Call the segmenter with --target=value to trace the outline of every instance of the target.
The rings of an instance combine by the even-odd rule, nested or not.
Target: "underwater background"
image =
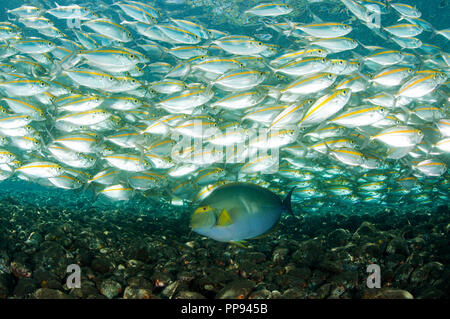
[[[189,225],[194,206],[187,204],[180,206],[157,202],[157,198],[136,196],[127,201],[114,201],[88,190],[66,190],[46,186],[12,177],[0,183],[0,298],[73,298],[182,299],[225,298],[242,299],[409,298],[448,298],[450,294],[450,212],[448,206],[448,171],[441,179],[440,199],[423,201],[403,200],[399,203],[395,197],[389,197],[383,205],[351,203],[309,210],[305,209],[301,201],[293,201],[294,217],[284,213],[275,231],[261,238],[250,240],[242,247],[234,244],[218,242],[192,232]],[[152,1],[162,12],[165,8],[178,18],[187,16],[212,28],[236,34],[258,34],[268,42],[280,40],[269,34],[254,20],[250,25],[241,13],[262,1],[178,0]],[[438,30],[448,28],[450,3],[446,0],[405,1],[421,10],[422,16]],[[310,9],[326,21],[343,21],[341,9],[335,8],[332,1],[310,1]],[[6,10],[25,4],[47,8],[54,7],[54,1],[8,1],[0,0],[0,21],[8,21]],[[69,289],[66,284],[67,266],[75,263],[81,267],[81,288]],[[381,288],[370,289],[366,285],[369,264],[378,264],[381,270]],[[356,27],[351,35],[369,45],[378,40],[376,36]],[[429,42],[449,52],[448,39],[435,36]],[[278,1],[288,3],[304,13],[305,1]],[[60,1],[59,5],[79,4],[86,5],[88,1]],[[289,17],[295,21],[303,21],[300,13]],[[447,153],[443,161],[450,165]]]

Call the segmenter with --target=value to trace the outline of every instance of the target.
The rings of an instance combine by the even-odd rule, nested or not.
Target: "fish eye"
[[[321,60],[324,64],[326,60],[325,59],[325,58],[322,58]]]
[[[138,104],[140,102],[136,99],[135,99],[132,101],[136,104]]]
[[[128,56],[132,59],[134,59],[136,57],[132,54],[131,54]]]
[[[42,87],[45,87],[46,85],[46,83],[45,82],[41,82],[38,84]]]
[[[128,31],[127,35],[130,39],[132,36],[133,35],[129,32]]]
[[[113,76],[109,77],[109,81],[113,81],[115,79],[112,77]]]
[[[342,60],[340,60],[339,63],[341,65],[343,65],[344,64]]]
[[[262,46],[264,44],[261,42],[257,42],[257,43],[258,46]]]

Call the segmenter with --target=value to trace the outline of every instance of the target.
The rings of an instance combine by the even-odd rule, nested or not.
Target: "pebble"
[[[414,299],[413,295],[409,292],[405,290],[397,289],[385,288],[381,288],[379,289],[375,288],[373,289],[369,289],[365,290],[362,296],[362,299]]]
[[[175,299],[206,299],[204,296],[199,293],[191,291],[180,291],[175,297]]]
[[[255,286],[255,283],[249,280],[236,280],[227,285],[221,290],[219,292],[216,296],[216,299],[246,299],[252,290]]]
[[[13,286],[13,278],[11,274],[5,273],[0,273],[0,299],[6,299],[10,293],[10,291]]]
[[[114,265],[107,259],[102,257],[98,257],[93,259],[91,265],[91,269],[95,271],[103,274],[111,272],[114,268]]]
[[[283,292],[283,293],[281,297],[283,299],[306,299],[307,295],[307,293],[305,290],[298,288],[290,288]]]
[[[39,285],[34,279],[30,278],[20,278],[17,282],[15,286],[13,291],[13,295],[18,298],[26,298],[34,292]]]
[[[117,282],[113,280],[107,279],[103,281],[102,282],[100,286],[100,293],[105,296],[109,299],[111,299],[119,295],[122,291],[122,286]]]
[[[87,198],[65,200],[63,209],[60,198],[48,192],[45,196],[46,205],[24,204],[24,200],[3,198],[0,204],[0,243],[0,299],[8,298],[151,299],[261,299],[390,298],[413,298],[428,299],[447,298],[450,290],[450,229],[448,209],[442,207],[439,214],[419,211],[400,215],[393,211],[350,215],[345,213],[305,214],[301,216],[302,223],[294,226],[295,219],[283,217],[276,233],[249,242],[246,248],[218,242],[188,233],[189,216],[172,212],[170,207],[162,212],[117,202],[108,209],[94,208]],[[382,289],[366,289],[365,282],[367,277],[366,266],[372,263],[379,264],[382,270]],[[67,264],[80,264],[82,287],[70,289],[65,285]]]
[[[261,290],[254,291],[249,295],[248,299],[268,299],[270,298],[272,294],[269,290],[265,289],[261,289]]]
[[[348,230],[340,228],[337,229],[329,233],[327,237],[328,237],[328,245],[331,247],[335,247],[342,246],[346,244],[351,235],[351,234]]]
[[[34,298],[39,299],[71,299],[71,296],[66,294],[61,291],[54,289],[44,288],[40,288],[34,292]]]
[[[288,257],[289,249],[287,248],[278,248],[273,251],[272,259],[273,263],[277,264],[282,265],[286,263]]]
[[[151,289],[136,288],[129,286],[125,288],[123,296],[124,299],[157,299],[152,293]]]

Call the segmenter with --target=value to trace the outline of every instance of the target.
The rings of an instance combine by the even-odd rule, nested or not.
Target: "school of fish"
[[[116,201],[141,197],[175,205],[200,202],[223,184],[239,181],[258,185],[284,196],[294,187],[292,203],[300,203],[303,211],[342,207],[415,207],[448,203],[450,136],[449,89],[450,54],[445,51],[450,37],[450,28],[438,30],[425,20],[418,8],[404,3],[366,0],[335,0],[334,4],[348,13],[341,21],[324,21],[314,13],[312,0],[303,13],[286,3],[263,3],[243,9],[242,16],[268,34],[265,41],[251,33],[232,34],[193,18],[189,19],[145,2],[123,0],[110,3],[29,6],[25,5],[7,11],[8,21],[0,22],[0,180],[15,178],[63,189],[92,191],[96,194]],[[377,39],[377,45],[367,43],[365,38],[352,38],[357,28]]]

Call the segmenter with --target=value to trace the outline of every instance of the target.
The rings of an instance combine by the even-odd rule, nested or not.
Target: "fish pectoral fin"
[[[248,242],[244,241],[230,241],[230,243],[234,244],[242,248],[248,249],[246,248],[249,248],[245,245],[243,244]]]
[[[216,226],[221,227],[228,226],[233,223],[233,222],[227,210],[225,209],[223,209],[219,216],[217,221]]]

